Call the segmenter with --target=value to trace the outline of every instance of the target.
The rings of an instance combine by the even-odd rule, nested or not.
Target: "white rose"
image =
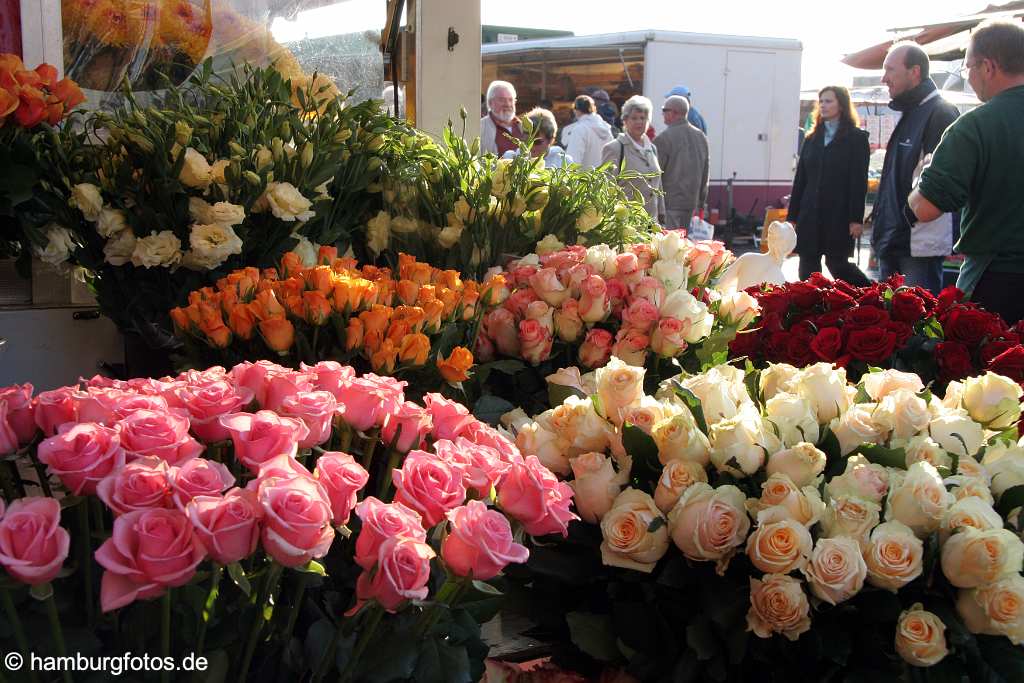
[[[811,443],[801,442],[789,448],[770,454],[766,466],[766,471],[769,476],[776,473],[783,473],[790,477],[796,486],[801,487],[813,484],[823,472],[827,461],[826,455]]]
[[[182,259],[181,243],[178,237],[171,231],[163,231],[159,233],[153,232],[147,237],[137,239],[131,258],[132,265],[149,268],[161,266],[168,267],[178,264]]]
[[[830,480],[826,486],[830,496],[853,495],[879,504],[890,489],[890,474],[884,466],[871,463],[862,455],[848,457],[846,464],[846,468],[843,474]]]
[[[887,434],[883,429],[874,419],[876,404],[872,403],[853,404],[841,417],[834,419],[830,425],[830,429],[836,437],[840,445],[841,453],[845,456],[857,449],[861,444],[882,444],[886,439]]]
[[[913,464],[907,471],[906,475],[900,483],[891,487],[887,498],[885,516],[886,521],[899,521],[912,529],[918,537],[923,538],[938,529],[947,510],[954,503],[954,498],[946,489],[942,479],[933,465],[922,461]]]
[[[983,499],[975,496],[968,496],[953,503],[946,511],[941,523],[941,539],[944,543],[951,533],[962,527],[971,527],[982,530],[1003,528],[1003,520],[990,503]]]
[[[941,564],[944,575],[955,586],[962,588],[975,588],[998,580],[1009,575],[1019,574],[1024,560],[1024,544],[1013,531],[1001,528],[980,530],[970,526],[965,526],[955,533],[943,544],[941,552]]]
[[[122,266],[131,261],[136,245],[137,240],[134,234],[131,230],[124,230],[108,240],[104,246],[104,250],[105,260],[112,265],[117,266]]]
[[[678,413],[660,421],[654,425],[651,434],[658,448],[659,461],[665,465],[674,460],[683,460],[695,462],[705,467],[709,462],[710,446],[708,439],[699,429],[691,412],[687,409],[682,409]]]
[[[964,386],[960,381],[952,381],[947,385],[945,394],[941,401],[941,405],[948,410],[955,411],[963,407],[962,403]]]
[[[1013,645],[1019,646],[1024,643],[1024,578],[1018,574],[1009,576],[987,585],[976,588],[959,591],[956,607],[967,629],[972,633],[1002,636],[1008,638]]]
[[[990,477],[992,493],[997,497],[1001,496],[1007,489],[1024,484],[1024,449],[1019,446],[1009,447],[994,446],[987,449],[982,463],[986,472]]]
[[[958,459],[957,468],[957,474],[975,478],[983,479],[987,485],[991,485],[991,478],[985,466],[974,457],[968,457],[966,456]],[[985,454],[987,456],[995,452],[999,449],[999,445],[987,447]]]
[[[897,521],[880,524],[871,532],[869,543],[864,552],[864,557],[868,572],[868,583],[874,586],[895,592],[918,577],[923,570],[923,542],[917,538],[909,527]]]
[[[931,417],[927,403],[909,390],[900,388],[892,391],[885,395],[874,412],[873,419],[884,431],[891,432],[891,438],[900,439],[909,439],[928,427]]]
[[[367,247],[375,254],[379,254],[388,248],[391,230],[391,219],[389,214],[385,211],[379,211],[375,217],[367,221]]]
[[[614,248],[606,244],[598,244],[587,248],[585,260],[585,263],[594,269],[594,273],[606,278],[614,277],[617,269],[616,262],[616,257],[617,253]]]
[[[185,151],[185,159],[184,164],[179,175],[179,180],[188,187],[204,189],[210,185],[212,181],[212,171],[211,167],[203,155],[193,148],[189,147]]]
[[[848,494],[830,497],[828,505],[820,521],[821,535],[825,538],[831,538],[844,536],[853,539],[863,547],[867,547],[870,531],[879,524],[881,508],[879,504]]]
[[[565,244],[560,241],[554,234],[549,234],[536,243],[535,253],[541,256],[559,251],[565,248]]]
[[[872,401],[879,402],[891,393],[898,390],[908,391],[912,394],[917,394],[923,391],[924,387],[923,383],[918,375],[894,370],[885,370],[866,374],[861,378],[865,390]]]
[[[603,415],[617,426],[621,426],[624,411],[628,408],[639,403],[640,399],[644,396],[643,385],[645,369],[632,366],[613,356],[605,366],[596,370],[597,392]]]
[[[916,603],[908,610],[903,611],[898,620],[895,637],[895,649],[904,661],[915,667],[930,667],[941,661],[949,653],[944,633],[946,626],[937,615],[923,609],[922,603]]]
[[[318,245],[314,244],[304,236],[297,233],[293,233],[289,235],[298,241],[291,251],[297,254],[305,267],[312,267],[316,265],[319,250]]]
[[[218,224],[210,225],[192,225],[189,240],[191,250],[185,257],[186,266],[196,269],[213,269],[219,266],[232,255],[241,253],[243,244],[231,226]]]
[[[849,408],[851,401],[846,389],[847,384],[845,371],[842,367],[837,369],[828,363],[817,363],[804,369],[792,381],[793,391],[807,399],[814,410],[819,424],[826,424],[843,414]]]
[[[574,478],[571,484],[574,491],[573,499],[577,510],[583,520],[589,523],[598,523],[610,509],[628,480],[629,472],[625,470],[616,473],[613,460],[604,454],[591,452],[569,459]]]
[[[106,238],[109,238],[127,228],[126,216],[123,210],[104,207],[101,211],[96,224],[97,233]]]
[[[603,564],[650,573],[668,549],[669,543],[668,525],[663,523],[655,527],[654,522],[665,519],[649,494],[630,488],[620,493],[601,521],[602,540],[601,551]]]
[[[863,588],[867,573],[867,568],[857,541],[853,538],[838,537],[834,538],[819,538],[809,558],[809,562],[802,570],[813,594],[829,604],[836,605],[851,598]]]
[[[679,290],[668,294],[659,311],[661,316],[675,318],[681,321],[690,323],[690,329],[683,337],[689,343],[695,343],[710,334],[714,319],[703,302],[698,300],[686,290]]]
[[[710,426],[724,419],[734,417],[742,405],[754,405],[743,382],[743,373],[736,368],[725,365],[712,368],[701,374],[685,378],[679,383],[699,399],[706,423]]]
[[[305,222],[314,216],[315,212],[310,209],[312,202],[301,194],[290,182],[273,182],[268,184],[264,195],[274,216],[286,222],[298,221]]]
[[[37,251],[39,258],[46,263],[52,266],[57,266],[67,261],[72,253],[77,247],[71,231],[66,228],[51,223],[46,231],[47,243],[45,248]]]
[[[679,261],[683,261],[690,248],[688,240],[681,236],[678,232],[669,230],[656,234],[652,237],[651,244],[659,259],[664,260]]]
[[[725,319],[727,324],[734,325],[740,330],[745,328],[756,318],[760,311],[758,300],[743,290],[722,297],[719,307],[719,315]]]
[[[673,260],[666,260],[662,259],[655,262],[650,270],[650,275],[660,281],[665,287],[666,293],[671,293],[686,288],[689,272],[685,263]]]
[[[771,442],[759,413],[754,405],[743,405],[736,416],[721,421],[710,427],[709,440],[711,444],[711,462],[719,471],[728,472],[738,477],[750,476],[760,470],[764,463],[767,452],[775,451],[777,442]]]
[[[983,428],[964,411],[957,411],[933,418],[928,427],[928,432],[931,438],[945,450],[951,453],[955,453],[962,457],[966,455],[972,456],[978,452],[984,442]]]
[[[952,465],[952,457],[927,435],[922,434],[911,438],[904,447],[906,455],[905,464],[908,468],[916,462],[922,461],[930,463],[937,468],[942,467],[950,469]]]
[[[802,442],[817,443],[819,436],[819,426],[814,412],[808,400],[795,394],[778,393],[765,403],[765,420],[775,426],[775,431],[784,446],[789,447]],[[767,425],[770,430],[772,425]]]
[[[91,183],[80,183],[73,186],[70,201],[70,205],[79,209],[87,221],[95,222],[99,219],[103,206],[103,200],[99,188]]]
[[[963,381],[964,386],[962,399],[963,405],[972,419],[990,429],[998,431],[1004,430],[1016,424],[1020,417],[1021,411],[1020,401],[1024,392],[1018,384],[1012,380],[992,372],[987,372],[984,376],[968,378]]]

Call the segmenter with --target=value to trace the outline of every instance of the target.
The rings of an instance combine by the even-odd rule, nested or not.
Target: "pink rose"
[[[260,482],[272,478],[288,479],[298,477],[314,478],[311,472],[291,454],[279,454],[260,464],[256,478],[247,484],[246,488],[258,492]]]
[[[616,278],[629,287],[636,285],[643,276],[643,268],[641,268],[638,256],[632,252],[617,254],[615,258],[616,268]]]
[[[518,335],[522,358],[535,366],[550,356],[552,345],[552,338],[550,330],[539,320],[526,319],[519,323]]]
[[[437,555],[428,544],[412,539],[399,537],[389,539],[379,546],[375,572],[365,571],[358,578],[356,587],[357,599],[360,603],[369,600],[376,600],[386,611],[395,612],[407,600],[421,600],[427,597],[429,590],[427,586],[430,576],[430,561]]]
[[[534,265],[519,265],[518,261],[509,273],[509,277],[516,285],[523,286],[528,285],[529,281],[539,270]]]
[[[237,413],[220,417],[221,423],[230,434],[234,447],[235,457],[254,473],[258,472],[261,464],[278,455],[294,456],[299,442],[308,435],[308,429],[302,421],[295,418],[282,417],[271,411],[261,410],[255,414]]]
[[[233,488],[223,496],[197,496],[190,501],[186,511],[198,537],[207,550],[212,560],[222,565],[227,565],[250,556],[255,552],[260,533],[260,524],[263,514],[256,492],[243,489]]]
[[[226,466],[221,463],[200,458],[195,458],[178,467],[171,469],[172,498],[175,506],[184,511],[188,503],[194,498],[201,495],[208,496],[218,495],[235,484],[235,479]]]
[[[634,298],[632,302],[623,310],[622,317],[624,323],[630,327],[645,334],[649,333],[657,322],[659,318],[659,311],[655,306],[645,299],[639,298]]]
[[[311,448],[319,445],[331,438],[333,418],[337,410],[337,401],[332,393],[325,391],[298,392],[284,400],[280,409],[280,414],[300,419],[308,429],[307,437],[299,440],[299,448]]]
[[[607,293],[610,303],[612,313],[616,316],[621,316],[626,300],[629,295],[629,289],[627,285],[616,277],[606,281]]]
[[[259,500],[264,512],[262,535],[263,549],[276,561],[284,566],[293,568],[307,564],[310,560],[326,556],[334,539],[334,530],[331,524],[331,511],[327,492],[316,480],[304,477],[296,477],[291,479],[270,478],[262,481],[258,490]]]
[[[112,472],[98,483],[96,489],[97,495],[115,515],[125,514],[132,511],[153,508],[173,508],[172,493],[172,481],[170,467],[167,462],[153,455],[139,458]]]
[[[459,437],[456,441],[441,440],[434,443],[433,447],[436,455],[461,473],[464,486],[475,491],[479,496],[484,497],[489,495],[491,487],[499,480],[501,475],[510,467],[510,463],[504,462],[500,453],[494,448],[484,445],[477,444],[463,437]]]
[[[77,420],[81,422],[94,422],[110,426],[140,410],[149,410],[157,412],[169,412],[169,403],[164,397],[136,393],[119,388],[100,388],[91,387],[77,395]]]
[[[634,244],[629,247],[630,252],[637,256],[637,265],[639,269],[644,270],[649,269],[653,264],[656,259],[656,255],[653,248],[650,244],[642,243]]]
[[[160,412],[148,410],[141,410],[132,413],[117,423],[121,431],[121,442],[129,459],[146,456],[157,456],[172,465],[178,465],[197,456],[204,450],[204,446],[189,435],[189,419],[167,412]]]
[[[664,301],[666,296],[665,286],[661,281],[652,276],[644,276],[632,289],[631,296],[633,300],[639,299],[643,299],[652,304],[655,308],[659,309]]]
[[[161,595],[167,587],[179,587],[189,582],[195,574],[196,566],[206,557],[206,550],[186,515],[178,510],[149,509],[130,512],[115,519],[111,538],[104,542],[95,554],[96,561],[106,569],[101,582],[101,605],[104,613],[123,607],[138,599],[145,599]]]
[[[613,344],[613,335],[605,329],[596,328],[589,331],[579,350],[579,362],[586,367],[592,369],[605,365],[611,357],[611,351]]]
[[[178,387],[173,392],[180,404],[188,413],[193,432],[206,443],[225,441],[229,438],[229,433],[220,422],[220,417],[241,411],[253,401],[254,391],[245,387],[236,387],[228,380],[219,380],[201,385],[186,385]]]
[[[598,322],[607,317],[611,309],[611,303],[608,290],[608,284],[600,275],[593,275],[586,278],[581,284],[581,296],[579,304],[579,311],[581,319],[585,322],[592,323]]]
[[[340,391],[341,395],[338,400],[338,408],[347,423],[358,431],[366,431],[372,427],[382,425],[386,416],[394,405],[404,400],[401,389],[396,392],[394,387],[384,383],[375,375],[368,374],[352,380]]]
[[[261,407],[268,410],[279,411],[287,399],[299,393],[313,390],[312,375],[291,370],[283,372],[272,372],[268,373],[265,380],[266,388],[266,398]]]
[[[17,435],[8,422],[8,413],[9,409],[6,401],[0,401],[0,455],[13,453],[18,450],[19,444]]]
[[[80,383],[84,384],[86,388],[94,387],[101,388],[121,388],[127,384],[125,382],[97,374],[87,380],[83,378],[79,378]]]
[[[321,484],[327,493],[332,513],[332,521],[337,525],[347,525],[351,511],[356,505],[358,492],[364,488],[369,479],[369,474],[351,455],[339,452],[326,452],[318,458],[313,475]]]
[[[432,424],[431,435],[435,440],[444,439],[453,439],[462,433],[464,429],[477,421],[465,406],[455,401],[448,399],[437,393],[427,393],[423,400],[426,409],[430,412]]]
[[[52,581],[60,571],[70,547],[70,534],[60,526],[60,504],[56,499],[45,497],[20,498],[11,502],[0,522],[0,563],[12,577],[23,583],[37,585]]]
[[[362,522],[362,526],[356,541],[354,556],[355,562],[365,570],[371,570],[378,560],[378,549],[389,538],[406,538],[422,542],[426,541],[426,534],[420,514],[400,503],[386,504],[371,495],[356,505],[354,509]]]
[[[60,425],[76,420],[77,404],[75,387],[63,387],[58,389],[39,393],[36,398],[35,418],[36,423],[46,436],[53,436]]]
[[[496,576],[510,563],[524,564],[530,555],[526,547],[514,542],[508,519],[498,511],[489,509],[483,502],[475,500],[446,513],[451,525],[450,531],[442,543],[441,554],[445,563],[454,574],[479,580],[487,580]]]
[[[382,443],[389,445],[393,443],[395,448],[400,452],[405,453],[414,448],[419,448],[427,434],[431,431],[432,425],[430,413],[424,408],[415,403],[407,401],[396,407],[395,411],[388,415],[385,419],[381,434]]]
[[[266,405],[267,395],[267,386],[266,381],[268,373],[287,372],[288,369],[269,361],[262,360],[255,363],[243,362],[233,367],[230,373],[231,381],[238,387],[252,389],[256,402],[262,406]]]
[[[185,383],[199,385],[225,380],[230,380],[230,375],[223,366],[212,366],[204,370],[191,369],[182,372],[174,379]],[[127,381],[132,388],[140,393],[161,394],[166,393],[160,387],[166,383],[159,380],[154,380],[147,378],[138,378]]]
[[[641,367],[645,365],[647,353],[650,346],[650,336],[636,329],[622,328],[617,334],[610,354],[630,365]]]
[[[554,329],[560,340],[570,343],[574,343],[580,336],[582,332],[584,324],[579,314],[579,302],[574,299],[567,299],[558,310],[554,311],[553,320]]]
[[[23,445],[31,442],[35,436],[37,429],[34,413],[35,409],[32,399],[33,385],[28,383],[21,385],[16,385],[0,388],[0,401],[7,402],[7,422],[13,430],[19,443]]]
[[[487,446],[498,452],[502,461],[509,464],[522,461],[522,456],[517,447],[510,439],[494,428],[480,421],[474,421],[465,431],[463,435],[467,440],[475,444]]]
[[[518,358],[520,346],[516,322],[516,316],[509,310],[505,308],[496,308],[484,315],[483,328],[485,335],[493,341],[498,351],[501,355]]]
[[[406,456],[401,469],[392,470],[392,479],[396,489],[395,501],[403,504],[417,511],[422,515],[426,528],[433,527],[443,519],[446,512],[462,504],[466,498],[466,490],[462,482],[461,472],[451,466],[435,455],[420,451],[412,451]]]
[[[553,307],[559,307],[569,296],[569,291],[560,279],[554,268],[542,268],[529,278],[529,284],[540,298],[549,305]]]
[[[59,427],[58,434],[41,442],[38,448],[38,459],[48,466],[49,473],[58,477],[66,488],[74,495],[95,495],[98,483],[116,469],[123,467],[126,459],[118,430],[93,423],[68,423]]]
[[[691,326],[690,321],[682,321],[676,318],[667,317],[659,320],[657,325],[651,337],[651,349],[660,356],[666,358],[677,356],[688,347],[684,338],[689,333]]]
[[[314,375],[314,383],[316,390],[329,392],[338,399],[344,386],[355,377],[355,370],[350,366],[345,366],[335,361],[322,361],[313,366],[299,365],[305,373]]]
[[[527,306],[532,302],[540,300],[539,296],[530,288],[516,290],[502,305],[502,308],[512,314],[514,319],[520,319],[524,317]]]
[[[540,463],[536,456],[527,456],[522,462],[514,463],[501,478],[497,487],[497,498],[499,506],[504,512],[523,524],[525,530],[532,535],[539,536],[558,532],[566,537],[569,522],[580,518],[570,511],[573,491],[568,484],[558,481],[555,475]]]

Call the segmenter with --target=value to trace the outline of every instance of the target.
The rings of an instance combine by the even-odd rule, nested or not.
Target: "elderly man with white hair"
[[[643,203],[649,215],[661,224],[664,220],[665,208],[662,192],[661,168],[656,147],[646,134],[651,120],[653,105],[649,99],[639,94],[627,99],[622,108],[622,120],[625,131],[602,147],[602,165],[612,163],[609,171],[615,178],[627,171],[633,171],[643,177],[622,178],[618,182],[628,197]]]
[[[518,149],[517,141],[526,139],[520,121],[516,115],[516,92],[514,86],[509,82],[497,80],[490,83],[486,95],[488,114],[481,119],[481,153],[493,153],[500,157],[508,151]]]

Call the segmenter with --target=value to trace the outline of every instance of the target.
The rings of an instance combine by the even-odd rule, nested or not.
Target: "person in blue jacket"
[[[692,105],[692,93],[688,87],[680,85],[673,88],[669,92],[665,94],[665,98],[678,95],[686,98],[690,103],[690,107],[687,119],[688,122],[699,129],[707,136],[707,127],[704,119],[696,108]]]

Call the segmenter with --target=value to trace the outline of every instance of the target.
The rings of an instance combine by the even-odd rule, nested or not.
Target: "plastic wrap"
[[[330,93],[356,90],[355,101],[381,96],[383,65],[379,49],[380,29],[351,30],[359,23],[344,20],[352,11],[378,25],[384,24],[384,4],[377,0],[349,0],[338,3],[322,0],[283,2],[276,0],[61,0],[65,72],[85,89],[90,107],[110,108],[123,97],[122,87],[126,81],[137,98],[144,100],[160,92],[169,82],[180,84],[207,58],[212,58],[215,71],[226,75],[243,63],[261,66],[273,64],[298,88],[308,85],[316,73],[317,86],[331,84]],[[275,30],[287,37],[275,38]]]

